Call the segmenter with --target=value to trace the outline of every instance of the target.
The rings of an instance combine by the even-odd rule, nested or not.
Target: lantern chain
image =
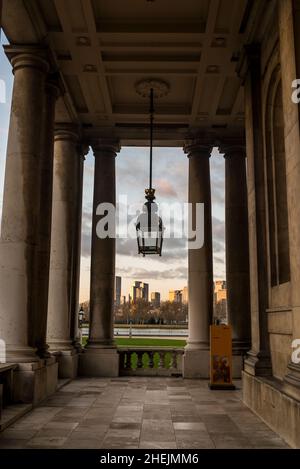
[[[150,90],[150,173],[149,188],[152,189],[152,169],[153,151],[153,131],[154,111],[154,92],[152,87]]]

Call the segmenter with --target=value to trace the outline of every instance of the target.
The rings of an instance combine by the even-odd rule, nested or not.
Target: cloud
[[[149,257],[144,265],[142,257],[137,254],[137,239],[122,239],[118,238],[116,242],[118,273],[123,277],[129,279],[160,280],[171,283],[177,279],[187,279],[187,244],[185,239],[164,239],[162,258],[158,256]],[[168,202],[187,202],[188,176],[188,161],[179,149],[164,149],[155,149],[153,181],[156,190],[158,204]],[[137,208],[141,210],[144,199],[144,189],[148,184],[148,178],[149,148],[124,148],[117,159],[117,194],[127,194],[129,205],[137,203]],[[224,175],[224,159],[220,156],[212,156],[211,161],[211,178],[213,213],[212,225],[213,233],[214,269],[216,278],[225,278],[225,223],[222,219],[224,214]],[[91,253],[92,211],[92,194],[89,186],[93,186],[92,176],[93,168],[90,158],[86,167],[86,191],[89,190],[89,198],[85,197],[82,221],[82,256],[89,262]],[[128,222],[137,216],[134,210],[128,216]],[[124,213],[125,207],[121,202],[119,209]],[[175,217],[179,214],[175,212]]]
[[[187,183],[188,169],[187,160],[184,156],[182,150],[175,148],[154,148],[153,161],[153,185],[156,190],[157,199],[158,203],[162,200],[172,197],[185,202],[187,198]],[[117,159],[117,192],[128,195],[131,200],[139,201],[139,194],[143,197],[144,189],[148,187],[149,169],[149,148],[128,148],[124,147]]]
[[[94,175],[94,168],[92,164],[88,162],[88,163],[85,164],[84,172],[84,176],[88,181],[91,185],[93,183]]]
[[[81,256],[87,258],[91,257],[91,244],[92,222],[92,215],[91,208],[87,206],[86,205],[83,209],[82,218],[82,225],[81,246]]]
[[[81,241],[81,256],[86,258],[90,258],[91,254],[91,236],[85,232],[82,232]]]
[[[214,204],[223,205],[225,201],[225,162],[223,156],[217,152],[217,154],[215,151],[210,161],[211,167],[211,183],[212,201]]]
[[[137,252],[137,240],[135,239],[130,239],[126,238],[126,239],[119,238],[116,242],[116,251],[117,255],[126,256],[132,256],[136,254]]]
[[[156,183],[156,189],[160,196],[167,197],[178,197],[178,195],[171,183],[165,179],[159,179]]]
[[[224,257],[219,257],[221,256],[214,255],[214,262],[220,265],[225,265],[225,261]]]
[[[178,260],[183,260],[187,258],[187,247],[185,239],[176,239],[172,238],[170,239],[165,239],[163,245],[163,257],[156,257],[152,259],[152,266],[154,261],[158,264],[165,264],[166,262]],[[117,255],[124,256],[137,256],[137,239],[126,239],[117,239],[116,245],[116,249]]]
[[[151,259],[151,263],[155,262],[157,264],[164,264],[171,261],[184,261],[187,257],[187,241],[182,238],[165,238],[163,245],[163,256]],[[215,254],[223,255],[225,248],[225,238],[224,240],[225,225],[224,221],[218,219],[213,216],[213,249]],[[82,256],[89,257],[91,250],[91,242],[92,220],[91,214],[84,210],[82,221]],[[137,242],[136,238],[117,238],[116,243],[116,252],[118,256],[127,257],[137,256]]]
[[[140,186],[145,188],[147,186],[148,178],[148,149],[142,148],[124,148],[118,158],[117,162],[116,171],[118,190],[119,193],[127,193],[126,189],[130,189],[131,192],[133,188]]]
[[[225,251],[225,222],[213,216],[212,221],[212,225],[213,247],[213,251],[216,253],[224,253]]]
[[[187,279],[188,272],[187,267],[183,266],[183,267],[172,268],[163,270],[163,271],[142,269],[126,268],[119,267],[118,271],[121,276],[125,278],[138,278],[146,280],[150,280],[179,279]]]

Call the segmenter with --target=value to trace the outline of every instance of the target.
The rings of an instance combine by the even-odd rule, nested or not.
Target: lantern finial
[[[145,189],[145,198],[150,202],[154,201],[155,199],[155,189],[151,188],[147,188],[149,189]]]

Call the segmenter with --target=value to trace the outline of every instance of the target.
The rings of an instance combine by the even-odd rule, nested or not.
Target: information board
[[[232,382],[232,339],[231,326],[227,325],[212,325],[210,328],[210,389],[236,389]]]

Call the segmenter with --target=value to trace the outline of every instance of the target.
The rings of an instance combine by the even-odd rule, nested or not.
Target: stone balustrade
[[[153,347],[133,347],[127,348],[119,347],[118,351],[120,358],[120,376],[182,376],[182,358],[184,351],[183,349],[164,347],[165,348]]]

